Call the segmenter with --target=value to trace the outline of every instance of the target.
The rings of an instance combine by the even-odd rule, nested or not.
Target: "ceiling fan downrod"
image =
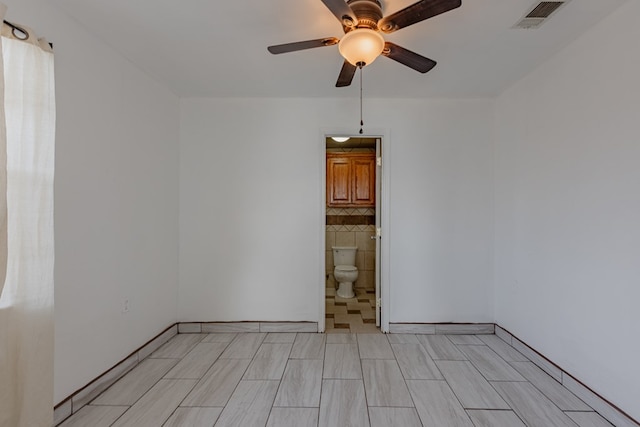
[[[360,127],[359,134],[363,134],[363,124],[364,126],[363,119],[363,78],[362,76],[365,63],[361,62],[360,62],[356,65],[359,67],[360,71]]]

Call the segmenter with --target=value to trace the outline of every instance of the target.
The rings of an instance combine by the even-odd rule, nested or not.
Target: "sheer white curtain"
[[[51,427],[53,419],[53,280],[54,256],[53,225],[53,190],[55,123],[55,108],[53,55],[47,43],[38,39],[27,27],[28,40],[19,40],[20,33],[3,24],[1,42],[1,76],[0,105],[5,113],[0,112],[0,237],[0,282],[5,282],[0,295],[0,426],[23,427]],[[4,15],[5,7],[0,2],[0,15]],[[2,273],[6,261],[6,278]]]

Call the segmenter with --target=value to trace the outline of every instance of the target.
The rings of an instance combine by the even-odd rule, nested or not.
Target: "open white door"
[[[382,155],[381,138],[376,138],[376,162],[377,162],[375,178],[376,193],[375,198],[375,224],[376,230],[374,236],[376,243],[375,266],[375,278],[376,300],[376,326],[380,328],[381,322],[381,276],[380,272],[381,254],[381,246],[380,242],[381,236],[381,201],[382,197],[381,193],[382,171]]]

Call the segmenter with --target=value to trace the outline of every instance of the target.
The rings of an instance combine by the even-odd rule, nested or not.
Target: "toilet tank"
[[[333,253],[334,266],[342,265],[355,266],[356,260],[356,255],[357,247],[332,247]]]

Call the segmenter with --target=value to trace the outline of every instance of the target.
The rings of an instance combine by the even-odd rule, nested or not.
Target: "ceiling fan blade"
[[[270,53],[275,54],[279,54],[314,48],[334,45],[338,43],[339,39],[332,37],[327,38],[319,39],[283,44],[271,46],[267,48]]]
[[[344,26],[349,27],[353,27],[358,23],[358,19],[356,15],[350,6],[343,0],[321,0],[325,5]]]
[[[345,87],[350,85],[357,69],[358,68],[345,60],[341,69],[340,74],[336,83],[336,87]]]
[[[422,0],[382,19],[378,23],[378,28],[385,33],[390,33],[400,29],[435,16],[444,13],[461,6],[461,0]]]
[[[430,59],[390,42],[386,42],[382,55],[394,60],[419,72],[426,73],[436,66],[436,62]]]

